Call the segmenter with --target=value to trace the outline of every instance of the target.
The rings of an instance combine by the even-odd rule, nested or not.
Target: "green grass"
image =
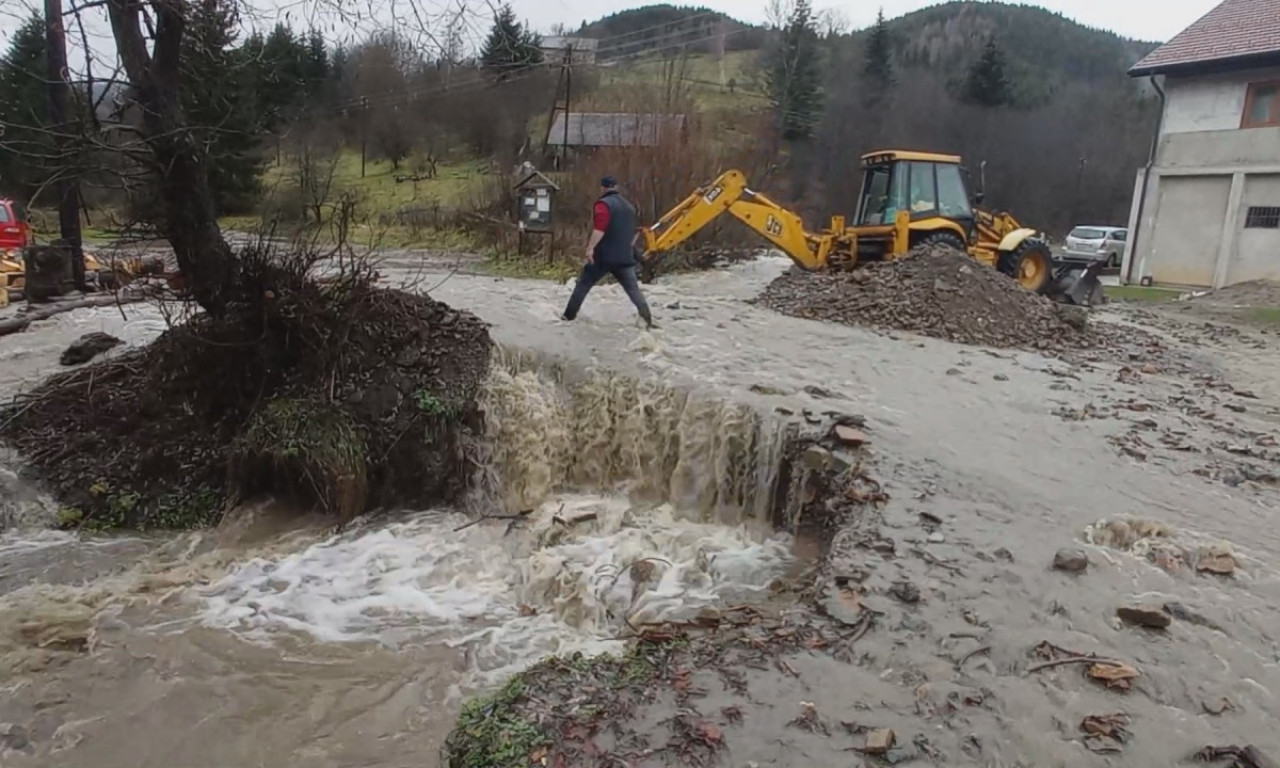
[[[683,63],[678,60],[671,66],[675,72],[682,75],[682,86],[700,110],[706,111],[759,106],[765,103],[763,95],[755,91],[748,81],[748,72],[756,52],[750,51],[727,52],[722,63],[717,57],[703,54],[689,56]],[[599,95],[620,97],[635,90],[636,86],[662,87],[667,68],[660,58],[634,60],[626,64],[602,70],[599,83]],[[733,92],[728,90],[728,81],[735,80]]]
[[[32,211],[29,219],[36,242],[45,243],[61,238],[56,212],[38,211]],[[81,232],[82,243],[89,245],[106,245],[117,239],[118,234],[102,226],[92,226],[82,225]]]
[[[524,279],[543,279],[562,282],[576,276],[581,265],[558,261],[547,263],[545,256],[524,256],[520,257],[491,255],[482,266],[487,273],[497,276]]]
[[[1254,307],[1249,310],[1246,316],[1250,322],[1261,325],[1274,326],[1280,326],[1280,307]]]
[[[356,194],[362,211],[369,213],[392,213],[406,207],[439,205],[444,210],[454,210],[467,206],[483,181],[485,164],[478,160],[441,161],[437,166],[437,178],[415,182],[396,182],[395,177],[413,175],[412,159],[405,159],[397,171],[390,161],[366,157],[363,175],[361,169],[361,156],[358,149],[345,149],[336,157],[332,188],[335,196],[345,192]],[[289,156],[284,155],[281,163],[268,166],[262,177],[268,196],[274,189],[286,187],[295,171]]]
[[[1156,302],[1171,301],[1176,299],[1184,292],[1176,289],[1138,286],[1104,286],[1104,293],[1107,298],[1114,301],[1149,302]]]

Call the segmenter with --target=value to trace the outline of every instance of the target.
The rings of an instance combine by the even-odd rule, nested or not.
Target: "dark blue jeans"
[[[650,309],[640,288],[635,265],[603,265],[592,262],[584,265],[564,313],[566,319],[573,320],[577,315],[587,295],[597,282],[607,274],[612,274],[635,306],[641,317],[647,324],[652,325],[652,319]]]

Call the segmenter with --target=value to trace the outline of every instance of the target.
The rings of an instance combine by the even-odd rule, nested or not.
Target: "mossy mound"
[[[322,281],[309,276],[314,259],[254,254],[243,258],[242,295],[254,297],[219,317],[202,314],[169,330],[149,346],[53,377],[0,411],[0,437],[13,445],[64,506],[63,524],[99,527],[191,527],[215,523],[227,503],[265,492],[285,494],[324,507],[343,520],[373,506],[434,504],[451,501],[465,486],[464,446],[481,428],[476,398],[488,369],[491,341],[484,323],[429,297],[376,287],[369,273],[358,270]]]

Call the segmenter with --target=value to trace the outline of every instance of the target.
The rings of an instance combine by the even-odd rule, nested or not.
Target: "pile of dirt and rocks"
[[[978,263],[960,251],[944,246],[919,247],[898,261],[871,264],[849,272],[807,273],[794,268],[772,282],[755,302],[770,309],[797,317],[913,332],[962,343],[1001,347],[1020,347],[1093,346],[1093,338],[1085,309],[1057,303],[1024,290],[1008,277]]]
[[[342,521],[375,505],[448,502],[465,487],[467,435],[479,433],[478,392],[488,369],[492,341],[480,319],[427,297],[374,287],[370,274],[354,274],[318,282],[305,270],[269,257],[250,259],[247,296],[260,296],[217,317],[205,314],[172,328],[150,345],[55,376],[0,410],[0,436],[21,454],[27,468],[58,497],[64,526],[119,527],[189,527],[215,522],[228,504],[261,492],[286,495],[324,507]]]

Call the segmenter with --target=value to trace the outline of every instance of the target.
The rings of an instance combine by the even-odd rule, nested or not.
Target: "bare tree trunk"
[[[60,237],[72,250],[72,274],[75,288],[80,291],[87,291],[80,221],[79,161],[72,159],[73,149],[70,131],[68,73],[66,59],[66,47],[61,0],[45,0],[46,39],[50,122],[53,127],[56,150],[64,165],[57,184]]]
[[[164,198],[162,231],[172,246],[179,266],[196,301],[211,314],[221,314],[233,297],[235,286],[235,257],[220,231],[202,152],[186,123],[180,103],[179,51],[186,22],[182,0],[151,0],[146,4],[154,14],[153,50],[149,52],[141,27],[143,0],[106,0],[114,39],[124,68],[133,87],[133,97],[142,109],[144,135],[160,174],[160,192]]]

